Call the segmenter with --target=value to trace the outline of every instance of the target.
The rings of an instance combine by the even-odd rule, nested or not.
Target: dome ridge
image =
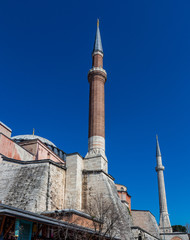
[[[20,135],[14,136],[10,139],[18,141],[24,141],[38,139],[44,143],[48,145],[50,145],[54,147],[56,147],[56,145],[52,142],[45,138],[35,135],[27,134],[29,135],[25,134],[27,135]]]

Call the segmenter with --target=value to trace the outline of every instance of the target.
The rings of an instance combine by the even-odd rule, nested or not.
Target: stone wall
[[[138,239],[145,240],[158,240],[161,238],[158,238],[152,235],[148,232],[143,229],[142,229],[138,227],[132,227],[132,230],[134,237],[135,240],[140,240]]]
[[[0,121],[0,132],[2,133],[9,138],[11,137],[12,130],[10,128]]]
[[[34,212],[40,212],[54,210],[63,208],[64,204],[64,190],[65,170],[56,165],[52,162],[48,161],[32,161],[24,162],[13,160],[3,160],[0,164],[0,200],[4,204],[12,206],[26,210]]]
[[[58,166],[53,164],[49,164],[49,177],[48,175],[49,180],[47,193],[48,195],[48,210],[50,211],[59,209],[63,209],[64,207],[65,188],[65,170],[62,168],[58,167]]]
[[[0,153],[5,156],[9,158],[13,158],[19,160],[27,161],[29,160],[33,160],[34,155],[28,152],[28,151],[23,148],[6,136],[1,133],[0,134]]]
[[[67,171],[66,172],[66,185],[65,204],[65,208],[81,210],[82,202],[82,176],[83,162],[83,158],[77,153],[75,154],[67,155],[66,160]]]
[[[100,151],[95,149],[90,152],[86,154],[88,155],[84,158],[83,162],[84,160],[84,169],[87,170],[102,170],[107,173],[108,171],[108,161],[105,155],[103,157],[100,152],[97,151]]]
[[[143,229],[152,235],[158,238],[160,238],[160,234],[158,225],[155,218],[151,213],[152,212],[146,211],[137,210],[133,210],[131,211],[133,220],[133,226],[135,226],[139,227]]]
[[[33,139],[35,140],[23,141],[17,144],[23,148],[26,149],[26,150],[34,155],[34,159],[36,160],[49,159],[55,162],[60,163],[64,163],[64,161],[56,154],[51,150],[42,142],[38,139]]]
[[[95,170],[90,171],[84,170],[83,173],[83,210],[87,212],[88,214],[88,208],[89,202],[92,202],[94,198],[99,195],[99,196],[103,196],[103,198],[107,200],[107,203],[113,205],[115,213],[119,214],[119,218],[116,224],[115,232],[116,236],[122,239],[133,239],[133,235],[131,229],[132,224],[132,220],[129,212],[127,208],[121,201],[117,193],[117,190],[114,183],[112,178],[107,174],[104,171],[100,170],[95,171]]]

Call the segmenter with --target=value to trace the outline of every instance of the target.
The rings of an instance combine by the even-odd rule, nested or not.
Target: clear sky
[[[150,210],[159,219],[157,176],[155,171],[156,161],[155,157],[156,141],[155,137],[158,133],[163,160],[168,208],[172,225],[190,223],[190,99],[190,1],[164,0],[155,1],[151,0],[117,1],[56,1],[44,0],[40,1],[32,0],[15,1],[1,1],[0,6],[0,84],[1,110],[0,120],[13,129],[13,135],[26,134],[31,134],[34,127],[35,133],[50,140],[67,153],[78,152],[85,157],[87,151],[88,137],[88,103],[89,87],[87,77],[88,71],[91,67],[91,56],[96,28],[96,20],[100,17],[100,28],[104,52],[104,67],[108,74],[105,90],[106,94],[106,152],[109,163],[109,173],[116,178],[115,182],[126,185],[129,193],[132,197],[132,209]]]

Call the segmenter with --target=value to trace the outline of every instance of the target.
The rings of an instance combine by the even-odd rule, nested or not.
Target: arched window
[[[175,236],[170,240],[183,240],[179,237]]]
[[[138,239],[138,240],[142,240],[142,238],[141,234],[139,234]]]

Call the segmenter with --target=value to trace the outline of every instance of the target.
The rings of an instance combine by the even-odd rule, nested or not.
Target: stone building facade
[[[40,214],[48,216],[52,216],[55,211],[63,212],[71,210],[85,218],[90,206],[96,198],[98,196],[105,201],[108,205],[113,206],[114,213],[117,213],[119,217],[117,225],[114,227],[115,237],[128,240],[136,239],[141,240],[148,239],[152,240],[160,239],[160,230],[153,215],[148,211],[135,211],[131,210],[131,197],[128,193],[125,185],[115,184],[114,179],[108,172],[108,161],[105,150],[105,117],[104,88],[107,78],[107,74],[103,67],[103,56],[104,56],[98,22],[95,41],[92,56],[92,67],[88,73],[88,79],[90,87],[89,112],[89,122],[88,151],[84,158],[78,153],[67,154],[50,141],[39,136],[33,135],[22,135],[11,137],[11,129],[4,124],[0,122],[0,203],[26,211],[26,210],[36,214]]]
[[[7,126],[2,123],[0,137],[0,144],[4,150],[0,154],[0,202],[6,205],[29,211],[36,213],[41,213],[67,209],[72,209],[85,212],[90,201],[92,201],[92,195],[97,195],[103,193],[107,200],[112,203],[121,216],[118,234],[121,238],[121,231],[123,235],[122,239],[133,239],[131,228],[132,220],[127,208],[121,201],[118,195],[114,180],[108,173],[104,171],[105,167],[100,164],[102,156],[94,156],[91,158],[84,158],[77,153],[66,155],[64,152],[65,159],[60,158],[58,149],[56,154],[51,150],[47,144],[51,145],[48,140],[42,138],[34,135],[27,135],[11,138],[1,132]],[[54,144],[54,149],[57,147]]]

